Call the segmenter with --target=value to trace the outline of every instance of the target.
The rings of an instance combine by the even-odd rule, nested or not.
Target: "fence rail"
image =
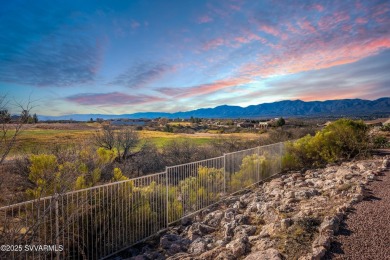
[[[0,258],[11,259],[101,259],[112,255],[149,237],[166,228],[171,224],[185,217],[209,206],[221,200],[224,196],[234,193],[259,182],[281,171],[281,160],[284,153],[284,143],[278,143],[273,145],[263,146],[226,154],[220,157],[169,167],[164,172],[118,182],[93,187],[16,204],[0,208]]]

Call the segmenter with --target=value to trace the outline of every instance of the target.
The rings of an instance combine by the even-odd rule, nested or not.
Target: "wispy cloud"
[[[116,79],[109,84],[114,85],[123,86],[131,88],[140,88],[145,86],[157,80],[162,78],[165,74],[174,70],[173,67],[163,63],[156,63],[158,64],[150,63],[140,63],[142,64],[137,64],[133,66],[123,73],[116,77]]]
[[[116,92],[112,92],[110,93],[82,93],[66,97],[66,100],[76,103],[80,105],[91,106],[99,106],[103,105],[107,106],[118,106],[137,105],[150,103],[164,100],[164,98],[145,95],[129,95],[124,93]]]
[[[201,16],[197,19],[198,23],[202,24],[205,23],[209,23],[213,21],[213,18],[207,15],[202,15],[204,16]]]

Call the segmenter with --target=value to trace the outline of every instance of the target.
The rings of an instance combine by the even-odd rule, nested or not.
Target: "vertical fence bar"
[[[226,155],[224,152],[223,157],[223,179],[224,195],[228,194],[227,193],[226,188],[226,180],[227,176],[226,171]]]
[[[167,217],[166,222],[166,228],[170,227],[169,226],[169,191],[168,174],[168,168],[167,166],[165,170],[166,188],[166,219]]]
[[[59,225],[59,207],[58,203],[59,195],[57,192],[54,197],[55,201],[55,224],[56,248],[57,246],[56,250],[58,250],[60,242]],[[56,259],[59,260],[59,258],[60,254],[56,251]]]

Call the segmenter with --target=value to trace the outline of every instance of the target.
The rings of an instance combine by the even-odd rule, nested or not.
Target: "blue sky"
[[[61,115],[75,113],[92,113],[117,114],[150,111],[175,112],[226,104],[243,106],[288,99],[317,100],[352,98],[374,99],[389,96],[390,70],[390,1],[249,1],[235,0],[195,1],[189,0],[143,1],[22,1],[3,1],[0,10],[0,81],[1,94],[16,100],[35,100],[34,112],[43,115]]]

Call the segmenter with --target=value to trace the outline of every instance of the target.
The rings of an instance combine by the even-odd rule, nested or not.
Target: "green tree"
[[[34,113],[32,118],[33,120],[34,125],[36,123],[38,123],[38,117],[36,113]]]
[[[282,117],[280,117],[276,122],[276,126],[280,127],[284,125],[285,125],[285,119]]]

